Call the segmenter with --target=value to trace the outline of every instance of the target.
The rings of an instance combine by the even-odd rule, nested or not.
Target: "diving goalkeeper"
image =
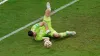
[[[46,7],[47,5],[47,9],[46,9],[44,17],[42,22],[38,23],[34,25],[33,25],[31,29],[28,33],[29,36],[33,36],[35,40],[40,41],[40,40],[44,40],[44,45],[52,45],[52,41],[51,43],[49,36],[51,37],[58,38],[62,38],[66,36],[73,35],[77,34],[76,33],[75,31],[68,31],[60,33],[57,32],[52,28],[50,15],[51,11],[50,3],[48,1]],[[48,43],[50,44],[47,44]]]

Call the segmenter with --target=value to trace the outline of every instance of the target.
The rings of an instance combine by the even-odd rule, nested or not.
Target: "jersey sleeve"
[[[35,38],[36,41],[40,41],[43,40],[43,36],[41,35],[37,35]]]
[[[31,29],[32,32],[33,30],[33,32],[37,30],[40,26],[38,22],[37,24],[33,25]]]

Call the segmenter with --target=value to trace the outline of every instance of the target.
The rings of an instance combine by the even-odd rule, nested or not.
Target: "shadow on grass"
[[[70,38],[76,38],[76,36],[68,36],[61,38],[57,38],[51,37],[51,41],[55,41],[53,42],[57,41],[55,42],[60,41]]]

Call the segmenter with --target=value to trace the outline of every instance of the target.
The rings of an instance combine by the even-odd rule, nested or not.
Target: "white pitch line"
[[[0,6],[1,5],[9,0],[4,0],[0,2]]]
[[[36,23],[43,19],[43,15],[42,17],[26,25],[10,33],[0,38],[0,42],[1,41],[6,38],[22,30],[30,26],[31,25]],[[52,15],[65,8],[73,4],[78,1],[80,0],[73,0],[73,1],[69,3],[64,5],[65,6],[62,6],[59,8],[53,11],[51,14]]]

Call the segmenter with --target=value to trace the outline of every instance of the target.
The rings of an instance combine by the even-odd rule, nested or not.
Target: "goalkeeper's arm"
[[[44,26],[47,32],[48,29],[49,31],[48,26],[45,22],[41,22],[36,24],[30,29],[33,31],[34,31],[40,27]]]
[[[44,26],[46,30],[46,34],[50,33],[51,32],[48,27],[48,25],[44,22],[40,22],[40,26]]]

